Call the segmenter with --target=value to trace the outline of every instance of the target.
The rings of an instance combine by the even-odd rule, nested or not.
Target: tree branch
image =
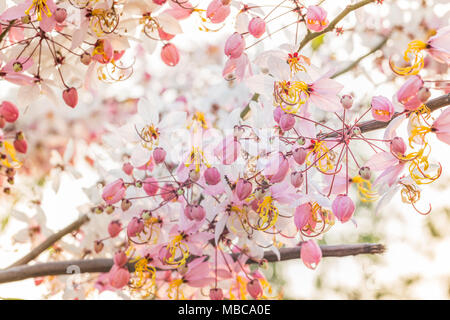
[[[333,79],[351,70],[357,66],[362,60],[374,53],[383,47],[387,42],[389,38],[389,34],[388,36],[384,37],[382,41],[376,46],[369,51],[369,52],[364,55],[360,57],[345,68],[331,76],[332,80]]]
[[[64,261],[45,263],[41,263],[29,266],[18,266],[0,271],[0,283],[4,283],[18,281],[30,278],[54,275],[69,275],[73,273],[68,270],[79,270],[80,273],[99,273],[108,272],[111,268],[113,264],[113,259],[93,259],[91,260],[80,260]],[[360,244],[340,245],[321,245],[322,257],[340,257],[363,254],[379,254],[385,252],[385,247],[381,244],[364,243]],[[281,261],[291,260],[300,258],[300,246],[296,247],[280,249]],[[266,252],[264,258],[271,262],[277,262],[278,260],[276,256],[273,252]],[[134,271],[134,263],[128,263],[128,270]],[[235,259],[239,256],[233,253],[233,258]],[[255,261],[249,260],[249,263],[256,263]]]
[[[311,32],[307,33],[300,43],[298,48],[297,51],[298,52],[304,47],[311,41],[319,36],[328,32],[332,31],[339,22],[346,16],[351,12],[360,8],[368,4],[377,1],[375,0],[364,0],[359,2],[352,5],[348,5],[335,19],[331,21],[327,27],[323,30],[319,32]]]
[[[29,253],[8,267],[9,268],[15,267],[26,264],[34,259],[51,246],[67,234],[79,229],[83,224],[90,220],[87,215],[82,215],[81,217],[63,229],[56,233],[50,236],[39,245],[35,248]]]

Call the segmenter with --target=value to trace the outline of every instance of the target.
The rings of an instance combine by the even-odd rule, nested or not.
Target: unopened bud
[[[371,171],[369,167],[365,166],[363,167],[361,167],[359,171],[359,175],[362,176],[360,177],[366,180],[369,180],[371,176]]]
[[[342,106],[346,109],[350,109],[352,107],[353,103],[353,97],[350,95],[344,95],[343,97],[342,95],[341,102]]]

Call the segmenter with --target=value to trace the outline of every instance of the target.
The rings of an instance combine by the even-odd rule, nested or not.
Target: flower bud
[[[164,162],[165,158],[167,153],[166,152],[163,148],[158,147],[154,149],[153,154],[153,158],[156,164],[160,164],[160,163]]]
[[[360,177],[366,180],[369,180],[371,176],[371,171],[369,167],[365,166],[363,167],[361,167],[359,171],[359,175],[362,176]]]
[[[174,44],[169,43],[165,45],[164,46],[161,51],[161,58],[166,65],[170,66],[174,66],[178,64],[180,59],[179,53],[177,48]]]
[[[343,95],[340,101],[341,101],[342,106],[346,109],[350,109],[352,107],[353,103],[353,97],[350,95]]]
[[[119,234],[122,229],[122,225],[120,221],[116,220],[112,221],[111,221],[108,226],[108,232],[110,236],[110,237],[114,238]]]
[[[85,52],[80,56],[80,58],[81,62],[85,65],[89,65],[91,63],[92,59],[91,55],[89,53]]]
[[[280,128],[284,131],[288,131],[293,128],[296,122],[295,118],[292,114],[286,113],[280,117],[280,123],[279,121]]]
[[[301,246],[300,255],[301,258],[303,262],[307,267],[311,269],[315,269],[318,265],[322,257],[322,252],[320,246],[314,241],[316,240],[308,240],[310,241],[303,242]]]
[[[263,295],[263,289],[259,280],[260,279],[253,279],[247,283],[247,290],[250,295],[255,299],[257,299]]]
[[[273,113],[274,121],[279,124],[281,118],[284,113],[285,115],[285,113],[282,109],[282,108],[278,106],[278,107],[274,109]]]
[[[266,28],[266,24],[264,20],[262,18],[258,17],[254,17],[249,23],[248,28],[249,33],[256,38],[260,38],[265,32]]]
[[[355,206],[351,198],[346,195],[338,195],[335,199],[332,204],[332,211],[336,218],[343,223],[347,222],[352,217],[355,210]]]
[[[119,179],[105,186],[103,190],[102,197],[107,204],[114,204],[122,200],[125,195],[126,189],[124,183],[122,179]]]
[[[245,41],[241,34],[235,32],[228,38],[225,44],[224,51],[226,56],[228,56],[233,59],[237,58],[241,56],[245,48]]]
[[[100,253],[103,249],[104,247],[104,243],[102,241],[98,240],[97,239],[94,243],[94,250],[96,253]]]
[[[252,185],[249,181],[242,178],[240,178],[237,183],[236,186],[235,191],[238,198],[238,199],[242,201],[246,199],[252,192]]]
[[[63,99],[64,101],[69,107],[74,108],[75,108],[78,103],[78,93],[76,89],[72,87],[73,88],[69,88],[63,91]]]
[[[109,274],[110,285],[115,288],[119,289],[127,285],[130,279],[130,274],[128,270],[124,268],[120,268],[116,266],[113,266],[110,271]]]
[[[128,175],[131,175],[133,171],[134,167],[128,162],[126,163],[124,163],[122,167],[123,172]]]
[[[134,237],[138,234],[143,231],[145,226],[143,221],[142,220],[142,219],[135,217],[133,217],[131,221],[128,223],[127,230],[127,236],[130,238]]]
[[[295,188],[299,188],[302,185],[304,178],[303,174],[299,171],[296,171],[291,173],[291,183]]]
[[[216,185],[221,181],[221,177],[219,172],[217,168],[213,167],[212,167],[205,169],[204,176],[207,185]]]
[[[124,267],[128,260],[128,258],[124,251],[118,251],[114,256],[114,264],[118,266],[119,267]]]
[[[11,102],[5,101],[1,103],[0,108],[0,117],[4,118],[6,121],[11,123],[16,121],[18,119],[19,115],[19,111],[17,107],[13,104]]]
[[[401,156],[405,154],[407,147],[404,141],[401,137],[394,137],[391,141],[390,145],[390,149],[393,154]]]
[[[15,149],[17,152],[25,154],[27,151],[28,146],[27,142],[23,136],[23,133],[19,133],[21,134],[17,134],[13,144]]]
[[[209,296],[211,300],[223,300],[223,296],[224,297],[222,289],[218,288],[211,288],[210,291]]]
[[[207,8],[206,15],[209,20],[213,23],[220,23],[224,21],[228,16],[229,15],[231,10],[229,5],[224,5],[222,1],[220,0],[213,0],[209,5]]]
[[[187,205],[184,211],[184,212],[186,216],[189,220],[193,220],[200,221],[204,219],[206,215],[206,213],[204,209],[201,205]]]
[[[145,179],[143,183],[143,188],[145,192],[148,196],[155,196],[159,189],[158,181],[153,177],[149,177]]]
[[[301,147],[293,151],[293,157],[297,164],[301,165],[305,162],[307,154],[307,150],[305,148]]]
[[[374,96],[372,99],[371,105],[372,111],[372,115],[375,120],[380,121],[386,122],[390,120],[392,117],[394,113],[394,107],[391,101],[385,97],[381,96]]]
[[[170,184],[166,183],[161,189],[162,190],[161,195],[162,199],[165,201],[169,201],[177,197],[175,188]]]
[[[66,9],[62,8],[57,8],[55,12],[54,13],[54,17],[57,23],[62,23],[66,20],[67,16],[67,12]]]

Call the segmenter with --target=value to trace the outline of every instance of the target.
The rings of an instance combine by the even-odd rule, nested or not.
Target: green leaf
[[[324,43],[324,38],[325,34],[323,34],[313,39],[311,43],[312,48],[314,51],[318,50],[320,46]]]

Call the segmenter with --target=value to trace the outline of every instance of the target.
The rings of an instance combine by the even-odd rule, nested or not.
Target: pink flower
[[[108,231],[109,235],[113,238],[117,236],[120,232],[122,229],[122,224],[117,220],[113,220],[115,221],[111,221],[108,226]]]
[[[288,172],[290,165],[289,167],[289,162],[286,158],[282,153],[277,153],[279,154],[276,154],[270,158],[269,162],[263,172],[264,175],[269,179],[271,183],[277,183],[283,181],[286,176]]]
[[[230,13],[230,6],[228,5],[224,5],[222,1],[223,0],[213,0],[209,5],[207,8],[206,14],[207,18],[209,18],[212,23],[220,23],[224,21],[228,16]]]
[[[241,56],[245,48],[245,41],[241,34],[236,32],[235,32],[226,41],[224,49],[225,55],[235,59]]]
[[[311,269],[315,269],[320,261],[322,257],[322,252],[320,247],[316,242],[315,240],[309,240],[307,241],[302,243],[300,253],[301,258],[303,262],[307,267]]]
[[[234,136],[235,135],[231,135],[225,138],[224,138],[222,142],[214,149],[214,155],[221,159],[223,164],[229,165],[235,162],[237,158],[240,153],[240,144]]]
[[[351,198],[346,195],[338,195],[335,199],[332,204],[332,211],[337,218],[337,219],[343,223],[348,221],[352,216],[355,210],[355,206]]]
[[[234,78],[238,81],[244,80],[246,73],[251,76],[252,74],[251,66],[247,54],[243,53],[237,58],[232,58],[228,59],[225,65],[223,70],[222,75],[227,81]]]
[[[450,26],[446,26],[438,30],[436,34],[428,40],[427,44],[428,48],[427,48],[429,53],[433,58],[442,63],[446,64],[450,64]]]
[[[164,46],[161,51],[161,58],[165,64],[169,66],[173,66],[177,65],[180,59],[179,53],[177,48],[174,44],[169,43],[165,45]]]
[[[205,218],[206,214],[206,213],[204,209],[201,205],[187,205],[184,211],[185,214],[188,219],[191,220],[201,221]]]
[[[242,178],[240,178],[236,184],[235,192],[239,200],[243,201],[244,200],[252,193],[252,185],[249,181]]]
[[[122,267],[118,267],[117,265],[113,265],[109,273],[109,277],[110,283],[111,286],[117,289],[119,289],[127,285],[130,279],[130,274],[128,270]]]
[[[26,153],[27,151],[28,145],[26,139],[23,137],[16,137],[13,144],[16,151],[20,152],[21,153]]]
[[[63,99],[64,101],[69,107],[74,108],[78,103],[78,93],[76,89],[72,87],[73,88],[69,88],[63,91]]]
[[[383,96],[374,96],[372,99],[371,105],[372,109],[372,115],[375,120],[385,122],[390,121],[394,113],[394,107],[390,100]]]
[[[422,102],[418,96],[419,91],[423,86],[424,83],[420,76],[412,76],[404,83],[397,93],[397,98],[400,103],[404,105],[405,109],[410,110],[414,110],[421,106]]]
[[[434,132],[439,140],[440,140],[448,144],[450,144],[450,108],[445,109],[440,115],[434,122],[431,128],[432,132]]]
[[[257,299],[263,295],[263,289],[259,280],[260,279],[253,279],[247,283],[247,290],[250,295],[255,299]]]
[[[126,188],[122,179],[119,179],[105,186],[103,190],[102,197],[107,204],[113,204],[118,202],[123,199],[124,196],[126,191]]]
[[[295,149],[292,154],[295,161],[296,162],[300,165],[301,165],[305,162],[307,154],[307,150],[305,148],[301,147],[296,149]]]
[[[156,195],[157,191],[159,190],[158,181],[153,177],[147,177],[143,182],[143,188],[145,192],[148,196],[152,196]]]
[[[124,251],[118,251],[114,256],[114,264],[118,266],[119,267],[124,267],[128,260],[128,258]]]
[[[223,296],[224,297],[222,289],[218,288],[211,288],[210,291],[209,296],[211,300],[223,300]]]
[[[138,234],[144,230],[145,225],[142,219],[135,217],[133,217],[131,221],[128,223],[127,230],[127,236],[130,238],[134,237]]]
[[[326,28],[328,26],[327,13],[324,9],[318,6],[309,6],[307,9],[306,22],[307,28],[311,30],[312,31],[319,32]]]
[[[335,112],[336,111],[341,111],[343,107],[337,94],[343,89],[343,85],[336,81],[332,79],[328,78],[328,72],[317,79],[311,84],[308,84],[308,89],[309,97],[308,102],[310,101],[317,107],[325,111]]]
[[[10,123],[14,122],[18,119],[19,115],[19,111],[17,107],[13,104],[11,102],[5,101],[1,103],[0,108],[0,117],[3,117],[5,121],[10,122]]]
[[[212,167],[205,169],[204,176],[206,184],[210,185],[214,185],[218,184],[221,180],[221,176],[220,173],[217,168],[213,167]]]
[[[166,155],[167,154],[165,150],[159,147],[158,147],[154,149],[153,154],[153,158],[156,164],[160,164],[160,163],[164,162]]]
[[[128,162],[126,163],[124,163],[122,167],[123,172],[128,175],[131,175],[133,171],[134,167]]]
[[[302,184],[304,179],[303,175],[300,171],[296,171],[291,173],[291,183],[295,188],[299,188]]]
[[[255,17],[249,22],[248,29],[250,34],[256,38],[258,38],[262,36],[265,33],[266,25],[265,21],[261,18],[259,17]]]
[[[308,223],[309,220],[312,215],[312,208],[310,203],[309,202],[298,206],[295,211],[294,218],[294,222],[298,230],[302,230]]]
[[[286,113],[280,117],[279,125],[280,123],[280,128],[284,131],[288,131],[294,127],[296,122],[295,118],[292,114]]]

